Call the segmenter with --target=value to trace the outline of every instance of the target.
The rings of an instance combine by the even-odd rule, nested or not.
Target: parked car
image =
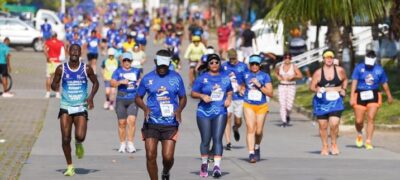
[[[10,44],[11,47],[16,47],[20,46],[27,47],[31,47],[36,51],[43,51],[43,42],[41,39],[41,32],[37,30],[33,27],[25,22],[20,20],[20,19],[13,17],[0,17],[0,40],[3,41],[5,37],[9,38],[11,43]]]

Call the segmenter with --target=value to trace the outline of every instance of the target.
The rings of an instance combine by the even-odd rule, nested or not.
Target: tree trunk
[[[242,15],[243,21],[248,21],[249,15],[250,11],[249,13],[250,6],[249,8],[250,4],[250,1],[249,0],[245,0],[242,7],[243,9],[243,13]]]
[[[341,36],[339,23],[333,20],[328,22],[328,47],[333,50],[336,54],[336,58],[341,59],[341,56],[339,52],[340,48],[341,40]]]
[[[391,40],[399,41],[400,39],[400,35],[399,37],[400,31],[400,17],[399,13],[400,5],[400,0],[393,0],[392,6],[390,9],[390,27],[389,36]],[[400,70],[400,52],[398,48],[397,50],[397,57],[396,55],[397,63],[397,69]],[[399,80],[400,80],[400,76],[397,76]]]

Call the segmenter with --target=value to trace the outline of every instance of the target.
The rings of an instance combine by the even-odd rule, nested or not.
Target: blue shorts
[[[147,40],[145,39],[143,40],[137,40],[136,43],[138,43],[140,45],[146,46],[147,42]]]
[[[106,88],[110,88],[111,86],[111,85],[110,81],[104,81],[104,85]]]

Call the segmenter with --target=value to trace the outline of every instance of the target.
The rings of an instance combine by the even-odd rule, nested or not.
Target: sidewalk
[[[303,115],[293,114],[293,126],[286,128],[280,128],[279,111],[278,104],[273,101],[270,106],[271,111],[265,124],[264,137],[261,147],[262,160],[253,165],[247,162],[248,155],[245,138],[245,123],[240,130],[241,136],[240,142],[233,142],[233,151],[224,151],[224,157],[222,163],[223,179],[258,179],[262,180],[269,179],[322,179],[326,180],[351,179],[375,180],[380,179],[397,179],[400,171],[400,154],[389,151],[379,146],[371,151],[355,148],[353,140],[342,136],[339,140],[340,155],[323,157],[318,154],[321,146],[317,127]],[[78,173],[73,177],[69,178],[64,177],[62,173],[65,169],[66,165],[61,146],[61,136],[57,117],[59,102],[55,99],[50,99],[43,129],[32,150],[31,155],[22,169],[20,179],[38,180],[49,179],[112,179],[116,180],[123,179],[148,179],[146,168],[144,145],[140,138],[140,130],[144,113],[139,111],[135,141],[135,145],[138,151],[133,154],[121,154],[117,152],[118,143],[116,113],[103,110],[101,106],[104,101],[104,93],[102,85],[95,99],[95,109],[89,112],[89,123],[87,137],[84,144],[86,153],[84,159],[78,160],[73,155],[73,161]],[[183,113],[183,123],[180,128],[180,134],[175,153],[175,164],[171,172],[171,179],[200,179],[198,172],[200,168],[199,147],[200,139],[195,118],[195,114],[198,100],[193,100],[188,95],[188,104]],[[150,44],[147,50],[147,54],[151,55],[145,67],[145,73],[153,68],[153,60],[156,50],[161,46],[154,46]],[[187,83],[187,64],[184,60],[182,76]],[[159,156],[158,160],[159,170],[163,166]],[[191,94],[187,89],[187,95]]]

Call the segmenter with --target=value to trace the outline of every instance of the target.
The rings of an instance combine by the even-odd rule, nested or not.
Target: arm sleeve
[[[146,94],[146,90],[145,83],[146,81],[144,77],[140,82],[137,92],[138,95],[142,97]]]
[[[202,84],[201,82],[203,78],[199,77],[197,78],[196,78],[193,84],[192,91],[200,93],[202,93],[201,88]]]
[[[115,70],[112,75],[112,79],[119,81],[120,80],[118,71],[116,70]]]
[[[267,74],[265,74],[265,84],[270,83],[272,83],[270,76]]]
[[[187,49],[185,53],[184,58],[187,59],[189,58],[189,55],[192,49],[192,44],[190,44]]]
[[[351,78],[354,80],[358,80],[359,76],[359,65],[357,65],[353,71]]]

